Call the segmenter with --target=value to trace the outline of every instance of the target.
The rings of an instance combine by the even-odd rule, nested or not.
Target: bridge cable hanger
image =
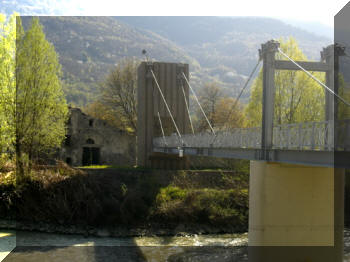
[[[182,137],[180,132],[177,126],[173,116],[167,102],[159,85],[154,73],[152,69],[150,69],[150,71],[155,81],[157,87],[159,91],[164,102],[168,112],[169,113],[175,128],[180,140],[181,140],[181,141],[183,145]]]
[[[159,121],[162,134],[163,138],[163,140],[166,147],[167,145],[165,135],[161,119],[159,111],[156,113],[158,113],[158,117]]]
[[[190,84],[185,74],[184,73],[183,71],[182,74],[186,82],[194,96],[196,101],[200,108],[211,130],[214,135],[215,135],[215,132],[212,126],[201,105],[196,94]]]
[[[238,102],[251,79],[255,73],[261,61],[261,59],[259,59],[257,63],[253,69],[244,85],[236,99],[234,105],[233,104],[228,115],[227,116],[226,121],[223,123],[227,123],[231,114],[238,104]],[[212,145],[216,141],[217,135],[215,135],[214,138],[211,143]],[[224,124],[220,129],[221,132],[224,126]]]
[[[292,59],[279,48],[278,47],[278,51],[289,60],[304,72],[310,77],[318,83],[334,96],[336,97],[346,105],[350,107],[350,103],[337,94],[327,86],[315,77],[309,72],[306,70],[296,62]]]
[[[248,84],[255,73],[261,61],[261,59],[259,59],[257,63],[253,69],[245,83],[236,99],[234,104],[231,108],[226,120],[225,123],[227,123],[231,114],[238,104],[239,101],[244,91],[248,85]]]
[[[189,117],[190,124],[193,135],[195,134],[193,125],[192,120],[189,109],[189,106],[187,101],[186,96],[183,85],[182,80],[181,81],[181,87],[183,94],[184,98],[187,111],[187,113]]]

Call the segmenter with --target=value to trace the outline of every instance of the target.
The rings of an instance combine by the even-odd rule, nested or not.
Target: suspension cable
[[[177,126],[173,116],[171,112],[167,102],[166,101],[162,91],[159,85],[154,73],[152,69],[150,69],[150,71],[155,81],[156,85],[157,86],[163,100],[167,109],[168,113],[169,113],[176,130],[178,135],[181,140],[181,135],[179,130]]]
[[[345,100],[340,96],[337,94],[327,86],[315,77],[301,66],[296,62],[292,59],[279,48],[278,47],[278,51],[289,60],[304,72],[310,77],[318,83],[334,96],[336,97],[346,105],[350,107],[350,103]]]
[[[215,135],[215,132],[211,124],[210,123],[210,122],[205,113],[200,103],[196,94],[190,84],[185,74],[184,73],[183,71],[182,73],[184,78],[186,82],[194,96],[196,101],[200,108],[211,130],[214,135]]]
[[[187,111],[189,118],[191,129],[193,134],[195,134],[193,126],[192,119],[190,114],[189,107],[186,97],[186,96],[182,82],[182,79],[181,82],[181,87],[183,94],[184,98]]]
[[[255,73],[261,61],[261,59],[259,59],[257,63],[253,69],[244,85],[236,99],[234,104],[231,108],[229,114],[227,116],[225,123],[227,123],[231,114],[236,107],[238,103],[238,102],[242,95],[245,89],[248,85],[248,84]],[[217,136],[216,134],[211,142],[212,146],[216,140]],[[222,130],[223,126],[220,128],[220,132]]]
[[[261,59],[259,59],[257,63],[253,69],[245,83],[236,99],[234,104],[231,108],[226,120],[225,123],[228,121],[231,114],[236,107],[244,91],[248,85],[251,79],[255,73],[261,61]]]
[[[167,145],[165,135],[161,119],[159,111],[158,112],[158,117],[159,121],[162,134],[163,138],[163,140],[166,147]]]

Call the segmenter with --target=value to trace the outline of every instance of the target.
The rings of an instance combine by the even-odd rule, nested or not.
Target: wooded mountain
[[[284,23],[276,19],[247,17],[232,18],[228,17],[76,17],[52,16],[50,17],[40,17],[40,21],[43,25],[48,40],[53,43],[59,55],[64,74],[64,88],[69,102],[81,106],[93,100],[98,93],[98,85],[109,71],[111,67],[124,58],[129,57],[144,59],[141,54],[142,49],[146,49],[152,60],[186,63],[190,63],[191,81],[194,87],[198,89],[204,82],[215,81],[225,89],[227,95],[236,95],[258,59],[258,50],[261,44],[271,39],[292,36],[297,39],[302,49],[309,58],[318,60],[320,50],[331,42],[330,39],[312,34]],[[23,17],[23,24],[27,27],[30,21],[30,17]]]

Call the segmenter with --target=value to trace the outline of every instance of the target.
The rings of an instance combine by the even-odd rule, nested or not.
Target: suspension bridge
[[[208,119],[190,83],[188,64],[144,62],[138,68],[138,128],[137,132],[138,150],[137,160],[139,166],[152,166],[151,158],[154,154],[175,155],[180,159],[184,156],[188,155],[244,159],[250,159],[249,213],[249,261],[328,261],[342,262],[344,202],[344,182],[345,168],[350,167],[350,120],[340,118],[338,112],[339,104],[349,108],[350,103],[339,95],[339,57],[345,54],[345,49],[338,45],[330,45],[322,50],[320,62],[295,61],[284,52],[277,41],[271,40],[262,45],[259,51],[259,59],[263,65],[262,123],[260,127],[250,128],[239,128],[227,130],[215,130]],[[323,87],[325,94],[325,115],[323,122],[296,123],[281,125],[274,125],[275,87],[274,77],[277,70],[299,70],[303,72]],[[209,126],[209,132],[195,133],[189,111],[189,93],[190,89]],[[325,83],[316,78],[311,72],[325,72]],[[258,66],[259,62],[254,68],[237,99],[241,96]],[[284,249],[280,247],[303,247],[303,249]],[[275,59],[278,52],[285,60]]]
[[[334,118],[338,104],[343,103],[349,107],[350,104],[335,92],[333,77],[334,73],[334,61],[338,61],[338,56],[345,54],[340,47],[336,47],[335,56],[333,45],[322,51],[322,62],[314,62],[294,61],[281,50],[278,43],[273,40],[263,45],[260,51],[260,57],[264,65],[264,86],[263,121],[261,127],[249,128],[239,128],[228,130],[214,130],[205,113],[194,91],[189,82],[188,78],[182,70],[177,70],[178,90],[182,90],[185,110],[192,132],[185,134],[181,133],[176,122],[175,117],[163,93],[162,88],[150,64],[148,64],[149,74],[154,79],[155,91],[159,91],[160,97],[176,131],[172,136],[165,136],[159,110],[157,114],[163,136],[152,138],[152,152],[187,155],[208,156],[224,158],[235,158],[253,160],[262,160],[288,163],[327,166],[335,166],[350,167],[350,123],[350,119],[342,119]],[[271,75],[276,70],[302,70],[323,87],[326,95],[325,108],[326,115],[324,121],[320,122],[297,123],[273,126],[273,116],[274,84]],[[189,107],[183,83],[191,90],[210,128],[210,132],[203,132],[195,135],[189,111]],[[326,85],[307,71],[314,71],[325,72],[327,81]],[[274,57],[277,52],[281,53],[288,60],[275,60]],[[242,91],[247,85],[251,77],[255,72],[258,66],[255,66]]]

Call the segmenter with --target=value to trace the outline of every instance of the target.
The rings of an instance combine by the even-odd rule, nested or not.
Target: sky
[[[260,16],[276,18],[284,20],[290,20],[310,22],[314,22],[333,27],[333,22],[334,16],[341,8],[347,4],[348,0],[289,0],[287,1],[279,0],[183,0],[170,1],[164,0],[128,0],[124,1],[118,0],[0,0],[0,10],[2,5],[20,6],[27,6],[27,10],[33,11],[41,9],[48,10],[48,15],[105,15],[109,16],[130,15],[162,15],[166,16],[173,15],[203,15],[226,16]]]
[[[178,0],[174,1],[158,0],[132,0],[122,1],[100,0],[62,0],[60,1],[50,1],[65,7],[65,14],[70,15],[166,15],[210,15],[233,16],[259,16],[281,18],[311,22],[317,22],[329,26],[333,26],[333,17],[341,8],[347,4],[348,0],[334,0],[330,1],[314,0],[291,0],[287,1],[277,0],[262,0],[258,1],[240,0]]]

